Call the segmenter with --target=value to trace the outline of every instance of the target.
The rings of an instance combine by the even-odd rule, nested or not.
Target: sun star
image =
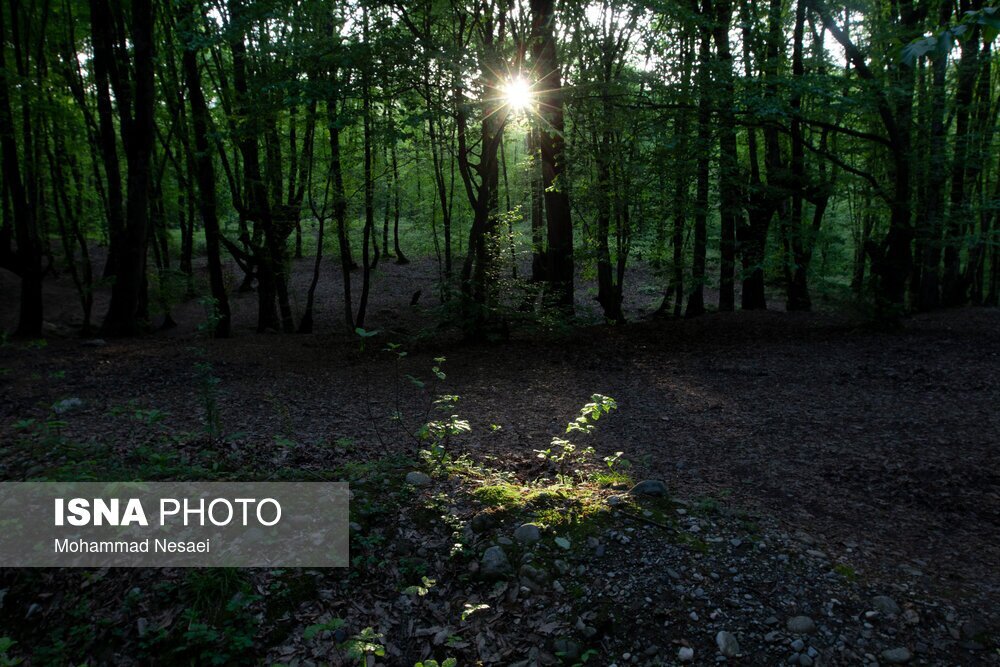
[[[525,109],[533,102],[533,95],[529,84],[523,77],[517,77],[510,80],[504,85],[503,90],[504,101],[511,109],[516,111]]]

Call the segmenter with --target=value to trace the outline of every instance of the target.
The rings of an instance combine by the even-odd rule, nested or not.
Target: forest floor
[[[652,320],[621,327],[548,328],[487,345],[463,345],[451,329],[436,329],[434,312],[408,306],[413,290],[423,288],[422,303],[433,302],[433,263],[385,267],[368,328],[381,330],[361,352],[359,338],[336,333],[338,282],[325,276],[316,335],[252,334],[253,294],[237,297],[237,337],[226,341],[207,340],[196,332],[201,307],[189,302],[173,308],[181,327],[140,339],[87,343],[70,334],[73,304],[68,283],[52,309],[47,344],[10,342],[0,349],[0,473],[3,479],[345,479],[352,483],[352,567],[346,571],[6,571],[0,574],[0,632],[17,641],[10,655],[31,656],[33,664],[174,662],[344,664],[365,640],[385,647],[378,664],[408,666],[428,657],[456,657],[460,664],[711,664],[723,658],[743,664],[1000,664],[995,635],[1000,625],[1000,410],[1000,310],[970,309],[913,317],[897,332],[876,332],[841,314],[717,313],[690,321]],[[569,484],[537,455],[596,392],[615,398],[619,406],[588,438],[596,453]],[[454,412],[471,423],[471,433],[449,443],[450,461],[428,467],[410,434],[430,416],[438,393],[459,395]],[[204,434],[206,399],[216,403],[222,421],[218,438]],[[667,497],[628,492],[640,480],[663,480]],[[540,524],[540,542],[524,543],[513,532],[526,521]],[[631,465],[609,470],[601,460],[620,451]],[[442,355],[447,379],[438,382],[429,370]],[[393,341],[409,352],[403,360],[381,350]],[[9,288],[0,292],[5,319],[12,313]],[[410,485],[403,478],[416,470],[430,475]],[[294,284],[304,285],[304,263]]]

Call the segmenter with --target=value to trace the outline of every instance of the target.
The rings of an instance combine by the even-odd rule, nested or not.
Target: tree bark
[[[43,313],[41,247],[35,211],[29,202],[21,171],[15,134],[4,47],[0,47],[0,148],[4,185],[12,201],[13,235],[17,243],[17,250],[12,252],[7,243],[0,245],[0,264],[20,277],[20,294],[19,317],[15,335],[25,337],[38,337],[42,333]],[[0,7],[0,44],[6,45],[5,13]]]
[[[692,262],[692,289],[689,294],[685,314],[687,318],[701,315],[705,312],[704,297],[704,289],[706,278],[707,226],[709,190],[711,143],[711,99],[708,94],[711,87],[711,31],[704,21],[711,7],[709,0],[703,0],[703,20],[700,30],[698,78],[697,145],[696,189],[694,219],[694,242]]]
[[[202,23],[201,8],[195,9],[194,3],[184,3],[181,10],[186,19],[191,22],[191,37],[185,46],[182,58],[182,64],[191,112],[199,199],[198,204],[204,230],[210,287],[216,315],[213,335],[217,338],[228,338],[231,333],[231,312],[223,276],[219,238],[220,234],[217,211],[215,173],[209,140],[210,114],[203,92],[194,39],[194,22]]]
[[[532,28],[532,53],[535,63],[537,99],[542,126],[539,133],[539,146],[542,165],[545,209],[547,223],[546,276],[555,295],[557,305],[571,313],[574,305],[574,280],[573,231],[565,173],[563,96],[561,84],[561,74],[555,39],[555,0],[531,0]]]
[[[132,0],[131,27],[130,37],[134,51],[134,105],[127,104],[128,97],[123,95],[124,81],[115,89],[128,168],[127,179],[126,224],[116,249],[112,236],[112,249],[115,271],[109,307],[102,326],[103,333],[108,336],[132,336],[145,329],[146,277],[146,262],[149,228],[149,195],[154,128],[154,58],[153,33],[154,18],[152,0]],[[99,5],[107,0],[92,0]],[[118,16],[119,24],[124,24],[124,19]]]

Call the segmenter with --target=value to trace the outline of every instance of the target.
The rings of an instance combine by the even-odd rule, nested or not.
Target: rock
[[[721,654],[728,658],[737,656],[740,652],[738,641],[734,635],[726,631],[720,631],[716,636],[716,643]]]
[[[887,616],[896,616],[900,614],[901,610],[898,604],[891,598],[887,596],[881,595],[873,597],[871,601],[873,609]]]
[[[503,577],[511,572],[511,565],[504,550],[499,546],[493,546],[486,549],[480,563],[480,573],[484,578],[493,579],[498,579]]]
[[[546,583],[548,579],[548,575],[545,571],[526,563],[519,570],[520,575],[540,584]]]
[[[689,647],[681,647],[678,651],[677,657],[680,662],[689,662],[693,661],[694,657],[694,649]]]
[[[884,661],[891,664],[904,664],[909,662],[912,658],[910,651],[904,647],[898,647],[900,648],[888,649],[882,652],[881,656]]]
[[[139,617],[136,622],[137,632],[139,637],[142,638],[146,636],[148,629],[148,620],[143,617]]]
[[[629,492],[632,496],[642,495],[656,497],[664,497],[668,495],[668,490],[666,484],[661,480],[644,480],[635,485]]]
[[[566,638],[557,638],[553,644],[553,649],[557,655],[561,657],[564,661],[572,663],[580,657],[580,649],[578,644],[573,640]]]
[[[812,658],[806,654],[803,654],[798,657],[798,664],[803,667],[812,667],[814,663]]]
[[[83,407],[84,403],[80,398],[73,397],[61,400],[52,405],[52,409],[56,414],[60,415],[68,413]]]
[[[431,478],[424,473],[417,471],[410,471],[405,478],[406,483],[416,486],[428,486],[431,482]]]
[[[106,345],[106,340],[99,338],[95,338],[82,341],[81,345],[85,347],[102,347]]]
[[[960,630],[961,637],[968,640],[973,640],[981,643],[986,639],[989,634],[989,629],[983,621],[977,618],[973,618],[963,623]]]
[[[607,498],[607,504],[612,507],[619,506],[623,500],[621,496],[617,495],[612,495]]]
[[[511,546],[515,543],[510,538],[504,537],[500,537],[496,539],[500,545],[507,546]]]
[[[791,649],[797,653],[802,652],[805,648],[805,642],[801,639],[795,639],[791,644]]]
[[[530,523],[525,523],[518,527],[514,532],[514,539],[523,544],[530,545],[538,542],[541,538],[541,533],[538,525]]]
[[[786,624],[787,630],[794,634],[810,634],[816,631],[816,627],[814,622],[809,616],[794,616],[796,617],[789,618]]]
[[[913,609],[907,608],[903,613],[903,617],[906,623],[910,625],[918,625],[920,622],[920,618],[919,613]]]
[[[537,594],[544,592],[544,573],[535,570],[526,564],[520,571],[520,585],[529,592]]]
[[[473,517],[470,524],[473,531],[477,533],[483,533],[489,531],[497,525],[497,519],[493,512],[480,512]]]

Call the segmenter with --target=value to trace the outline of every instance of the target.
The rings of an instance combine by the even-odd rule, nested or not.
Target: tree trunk
[[[2,156],[3,181],[12,202],[14,237],[17,243],[17,252],[12,252],[6,244],[0,247],[0,264],[20,277],[20,305],[18,324],[14,335],[26,337],[39,337],[42,331],[43,313],[41,246],[34,207],[30,205],[21,172],[15,135],[8,79],[8,72],[4,54],[6,42],[6,36],[4,12],[0,8],[0,42],[4,47],[0,47],[0,152]]]
[[[931,53],[931,74],[929,122],[929,145],[926,152],[927,172],[926,186],[922,190],[924,201],[917,226],[921,247],[919,285],[916,296],[916,307],[921,310],[929,310],[937,307],[940,302],[939,268],[941,257],[941,246],[943,221],[946,150],[946,129],[944,121],[946,96],[947,53]],[[942,2],[937,26],[942,29],[947,28],[951,14],[951,3]]]
[[[714,36],[718,52],[718,72],[720,76],[718,109],[719,129],[719,185],[721,201],[720,219],[721,223],[720,253],[721,257],[719,311],[734,311],[735,301],[735,279],[736,229],[740,214],[740,189],[734,108],[735,104],[732,59],[729,38],[732,9],[731,0],[719,0],[716,5],[716,16]]]
[[[366,61],[361,67],[362,75],[364,164],[364,200],[365,220],[362,245],[362,287],[357,314],[355,318],[355,327],[364,328],[370,285],[370,277],[372,266],[378,262],[378,248],[374,238],[374,182],[372,170],[372,133],[370,67],[370,61]],[[370,48],[369,35],[369,17],[366,5],[363,9],[363,38],[366,49]],[[370,261],[369,249],[371,245],[375,246],[375,259]]]
[[[972,140],[971,125],[972,100],[977,68],[979,26],[970,26],[970,33],[961,43],[961,55],[958,65],[958,73],[955,97],[955,148],[952,162],[950,204],[945,232],[944,267],[942,282],[942,304],[946,306],[961,306],[967,299],[968,286],[964,281],[961,269],[961,254],[966,234],[970,227],[970,208],[968,204],[967,176],[971,160],[978,158],[971,155]],[[970,9],[980,9],[983,2],[961,3]]]
[[[111,292],[111,301],[102,326],[104,334],[110,336],[135,335],[145,328],[144,315],[144,303],[146,299],[146,261],[149,226],[149,194],[154,128],[154,86],[153,9],[152,0],[132,0],[131,36],[134,52],[134,109],[129,109],[120,93],[116,94],[123,133],[127,165],[127,182],[126,225],[116,251],[112,237],[112,254],[116,255],[114,281]],[[124,25],[124,19],[120,17],[119,23]],[[99,3],[105,0],[93,0]]]
[[[193,3],[186,3],[181,6],[182,16],[191,22],[191,36],[184,49],[182,63],[191,111],[199,200],[199,210],[204,230],[210,287],[215,311],[215,328],[212,335],[217,338],[227,338],[231,333],[231,311],[225,287],[221,261],[215,184],[215,174],[209,140],[210,114],[202,89],[201,76],[198,66],[194,35],[194,25],[202,23],[201,8],[196,11]]]
[[[692,289],[689,295],[685,313],[686,318],[702,315],[705,311],[704,298],[704,289],[706,278],[707,226],[709,189],[709,173],[711,149],[711,100],[708,93],[711,88],[711,31],[703,25],[700,32],[698,79],[697,145],[696,190],[694,224],[694,242],[692,264]],[[704,10],[710,6],[706,0]]]
[[[532,54],[535,61],[537,100],[542,125],[539,135],[539,146],[542,165],[545,208],[547,223],[547,279],[551,284],[558,306],[571,313],[574,305],[574,279],[573,232],[567,187],[564,175],[564,122],[560,67],[556,48],[554,0],[531,0],[532,26]]]

